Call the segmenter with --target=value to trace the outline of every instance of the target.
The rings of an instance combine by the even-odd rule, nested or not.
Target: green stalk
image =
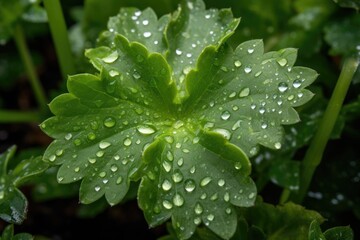
[[[325,148],[338,116],[352,79],[359,64],[358,59],[350,58],[345,61],[341,72],[333,93],[324,114],[317,131],[311,143],[301,164],[300,173],[300,186],[299,191],[290,195],[290,200],[296,203],[301,203],[303,200],[309,188],[312,178],[317,166],[320,164]],[[286,193],[282,195],[286,196]]]
[[[14,35],[14,39],[21,57],[23,63],[30,81],[31,86],[33,90],[35,97],[41,109],[46,109],[47,107],[47,102],[45,94],[38,77],[36,73],[35,67],[32,60],[25,38],[22,27],[18,24],[15,28]]]
[[[35,111],[31,112],[16,111],[8,110],[0,110],[0,123],[14,123],[33,122],[37,122],[37,124],[40,120],[40,113]]]
[[[75,74],[75,67],[71,50],[66,26],[61,6],[59,0],[44,0],[44,5],[46,9],[48,15],[48,19],[53,40],[55,44],[56,53],[59,60],[60,67],[63,79],[66,79],[69,74]]]

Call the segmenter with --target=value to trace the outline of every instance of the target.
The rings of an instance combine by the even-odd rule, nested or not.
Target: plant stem
[[[359,64],[358,59],[350,58],[345,61],[341,72],[333,93],[324,114],[317,131],[311,143],[301,164],[300,173],[300,187],[298,192],[293,192],[290,196],[290,200],[296,203],[301,203],[303,200],[309,188],[312,178],[317,166],[320,164],[325,148],[338,116],[352,79]]]
[[[67,75],[75,73],[75,66],[73,60],[71,49],[66,26],[61,6],[59,0],[44,0],[44,5],[47,11],[50,28],[53,40],[55,44],[56,53],[59,60],[60,67],[63,79],[67,79]]]
[[[35,95],[35,97],[41,109],[46,109],[47,105],[47,102],[45,94],[38,77],[36,73],[35,67],[32,60],[25,38],[22,27],[18,24],[15,28],[14,35],[14,39],[16,43],[19,52],[29,78],[31,86]]]
[[[0,123],[8,123],[31,122],[39,122],[40,120],[40,116],[39,112],[34,111],[32,112],[14,111],[12,110],[0,110]]]

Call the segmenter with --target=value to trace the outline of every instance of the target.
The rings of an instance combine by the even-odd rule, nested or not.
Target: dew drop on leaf
[[[112,52],[110,55],[109,55],[106,57],[105,57],[101,59],[106,63],[112,63],[114,62],[118,59],[118,55],[117,51]]]
[[[119,168],[115,165],[112,165],[110,169],[112,172],[116,172],[118,169]]]
[[[180,56],[182,53],[182,51],[178,49],[175,50],[177,51],[175,51],[178,56]]]
[[[245,97],[247,97],[250,93],[250,89],[249,88],[245,88],[241,90],[239,94],[239,96],[240,98]]]
[[[79,139],[75,139],[73,143],[74,143],[75,146],[77,146],[81,145],[81,140]]]
[[[213,129],[213,131],[222,135],[225,139],[229,140],[231,137],[231,132],[226,129]]]
[[[299,88],[301,85],[301,80],[298,79],[293,82],[293,87],[295,88]]]
[[[259,109],[259,113],[262,114],[264,114],[266,110],[265,109],[264,107],[260,107]]]
[[[231,115],[229,111],[224,111],[221,115],[221,119],[224,120],[228,120],[229,119]]]
[[[149,135],[154,133],[155,131],[156,130],[148,126],[140,126],[138,127],[137,128],[138,132],[144,135]]]
[[[112,117],[109,117],[105,118],[105,119],[103,123],[105,127],[110,128],[114,127],[116,123],[115,119]]]
[[[202,214],[203,210],[203,208],[200,203],[198,203],[196,204],[194,209],[195,213],[199,215]]]
[[[225,182],[225,180],[223,179],[219,179],[218,182],[218,184],[220,187],[224,186]]]
[[[138,72],[134,72],[133,76],[135,80],[136,79],[140,79],[141,77],[141,76]]]
[[[173,201],[174,205],[179,207],[183,205],[184,203],[184,198],[178,193],[174,195]]]
[[[246,51],[250,54],[252,54],[254,51],[254,49],[250,48]]]
[[[194,224],[199,225],[201,223],[201,219],[198,217],[196,218],[194,218]]]
[[[179,172],[175,172],[172,176],[173,181],[176,183],[178,183],[182,181],[183,179],[183,177],[181,173]]]
[[[168,191],[172,188],[172,184],[169,180],[165,179],[162,184],[162,188],[164,191]]]
[[[262,123],[261,126],[262,129],[266,129],[268,127],[267,123]]]
[[[275,143],[274,145],[276,149],[280,149],[282,146],[280,142]]]
[[[104,151],[98,151],[96,154],[97,157],[103,157],[104,153]]]
[[[55,155],[51,155],[49,158],[50,163],[51,162],[54,162],[56,160],[56,156]]]
[[[101,187],[99,186],[97,186],[93,189],[97,192],[100,191]]]
[[[126,138],[123,143],[125,147],[126,146],[130,146],[132,143],[131,139],[130,138]]]
[[[143,35],[146,39],[147,38],[151,37],[152,33],[150,32],[144,32]]]
[[[184,187],[187,192],[193,192],[195,190],[196,186],[194,180],[190,179],[189,179],[185,181],[185,185]]]
[[[228,214],[231,214],[232,210],[229,208],[228,208],[224,211]]]
[[[284,92],[288,89],[288,87],[287,83],[283,82],[281,82],[280,84],[279,82],[278,89],[279,91],[283,93]]]
[[[247,68],[244,68],[244,72],[247,74],[251,72],[253,70],[249,67],[245,67]]]
[[[105,149],[109,147],[110,145],[111,147],[111,143],[103,141],[99,143],[99,148],[101,149]]]
[[[283,58],[278,60],[277,59],[278,64],[282,67],[284,67],[287,63],[287,59]]]
[[[121,184],[123,179],[122,176],[119,176],[116,181],[116,184]]]
[[[71,133],[67,133],[69,134],[66,134],[64,138],[66,139],[64,140],[70,140],[72,138],[72,134]]]
[[[177,160],[177,164],[180,168],[183,164],[184,162],[184,159],[183,158],[179,158],[178,162]]]
[[[172,167],[170,163],[166,161],[164,161],[162,165],[164,169],[166,172],[170,172],[170,171]]]
[[[87,137],[89,140],[95,140],[96,136],[93,132],[92,132],[88,134]]]
[[[234,63],[235,67],[241,67],[242,63],[238,60],[237,59]]]
[[[89,163],[93,164],[96,163],[96,159],[94,158],[88,158]]]
[[[202,179],[200,183],[200,186],[204,187],[204,186],[208,185],[211,181],[212,179],[210,177],[206,177]]]
[[[196,167],[194,166],[192,166],[189,171],[190,171],[190,173],[194,174],[196,170]]]
[[[207,217],[207,218],[209,221],[213,221],[214,219],[214,215],[213,214],[209,214]]]
[[[228,192],[227,191],[224,195],[224,200],[225,202],[229,202],[230,198],[230,196]]]
[[[250,193],[248,196],[249,199],[251,199],[255,197],[255,193]]]
[[[99,174],[99,178],[100,177],[102,178],[106,176],[106,172],[102,171],[104,172],[100,172]]]
[[[120,75],[119,74],[119,72],[114,70],[110,70],[109,73],[110,76],[113,77]]]
[[[236,162],[234,165],[234,166],[236,170],[240,170],[242,167],[241,163],[240,162]]]
[[[173,206],[172,203],[167,200],[164,200],[162,203],[165,209],[172,209]]]
[[[74,170],[75,172],[79,172],[80,170],[79,166],[78,168],[77,166]]]

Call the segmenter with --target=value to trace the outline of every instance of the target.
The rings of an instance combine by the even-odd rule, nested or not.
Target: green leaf
[[[100,36],[97,48],[87,50],[85,54],[99,73],[95,75],[85,73],[69,77],[67,85],[69,92],[59,96],[50,103],[50,108],[54,115],[40,125],[43,131],[54,139],[43,156],[47,162],[60,166],[57,177],[59,183],[69,183],[81,180],[80,199],[81,203],[91,203],[104,196],[111,205],[119,203],[127,193],[131,181],[140,181],[138,201],[150,226],[156,226],[171,218],[174,230],[180,239],[190,238],[201,223],[222,238],[229,239],[236,231],[237,219],[234,206],[247,207],[254,205],[256,194],[255,185],[250,177],[251,167],[248,156],[253,156],[261,145],[275,149],[279,149],[283,140],[283,125],[291,124],[300,120],[294,108],[303,104],[313,96],[306,88],[316,77],[316,72],[307,68],[295,67],[296,49],[287,49],[264,54],[261,40],[247,41],[234,50],[224,43],[233,32],[238,23],[229,10],[206,10],[202,0],[191,0],[183,2],[175,13],[158,19],[152,10],[146,9],[142,12],[133,8],[120,10],[120,14],[110,19],[107,30]],[[258,232],[254,229],[254,237]]]
[[[324,233],[326,240],[353,240],[354,238],[352,229],[348,226],[344,226],[342,227],[336,227],[326,230]]]
[[[8,172],[7,167],[9,161],[13,156],[15,152],[16,147],[10,147],[6,153],[0,155],[0,214],[0,218],[10,223],[15,223],[19,224],[25,219],[27,210],[27,202],[26,198],[17,187],[18,187],[31,177],[44,171],[49,166],[44,162],[43,162],[41,157],[32,158],[22,161],[12,170]]]
[[[353,8],[357,10],[359,10],[360,6],[360,1],[358,0],[334,0],[334,2],[335,2],[341,6],[342,7],[349,8]]]
[[[3,230],[2,235],[0,238],[0,240],[32,240],[33,238],[30,234],[26,233],[22,233],[16,234],[14,237],[14,227],[11,223],[11,225],[9,225]]]
[[[266,239],[273,240],[289,239],[296,240],[307,240],[309,231],[310,223],[315,220],[322,223],[324,220],[320,214],[314,211],[308,210],[301,206],[290,202],[283,205],[276,206],[258,201],[254,207],[241,209],[241,211],[250,226],[255,226],[263,230],[267,237]]]
[[[299,186],[299,184],[300,162],[298,161],[284,160],[286,161],[280,161],[275,164],[272,164],[271,169],[270,167],[269,175],[272,181],[281,186],[288,189],[293,190],[297,190]],[[280,159],[283,160],[285,159]]]
[[[318,222],[315,220],[313,220],[309,228],[309,233],[308,240],[327,240],[322,232]]]

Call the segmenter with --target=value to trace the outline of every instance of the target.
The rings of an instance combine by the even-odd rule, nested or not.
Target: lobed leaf
[[[42,130],[55,139],[44,153],[44,160],[60,166],[57,178],[62,184],[81,180],[80,193],[80,202],[91,203],[104,196],[111,205],[119,203],[127,193],[131,181],[141,180],[138,195],[138,201],[150,226],[155,226],[171,218],[174,231],[183,240],[192,236],[197,226],[204,225],[222,238],[229,239],[236,230],[237,219],[234,206],[248,207],[254,204],[256,193],[255,185],[249,176],[251,169],[248,157],[255,154],[259,144],[276,149],[280,148],[283,134],[282,125],[296,123],[299,119],[294,108],[303,104],[312,97],[312,93],[304,88],[316,78],[314,70],[293,66],[296,58],[296,49],[287,49],[264,54],[262,41],[256,40],[243,43],[233,51],[224,42],[233,32],[238,23],[229,10],[206,10],[202,0],[190,0],[182,2],[177,12],[158,19],[152,10],[123,9],[116,17],[111,18],[108,25],[109,29],[100,36],[98,48],[88,49],[85,53],[99,74],[79,74],[68,78],[68,92],[59,96],[50,103],[50,109],[55,115],[41,124]]]

